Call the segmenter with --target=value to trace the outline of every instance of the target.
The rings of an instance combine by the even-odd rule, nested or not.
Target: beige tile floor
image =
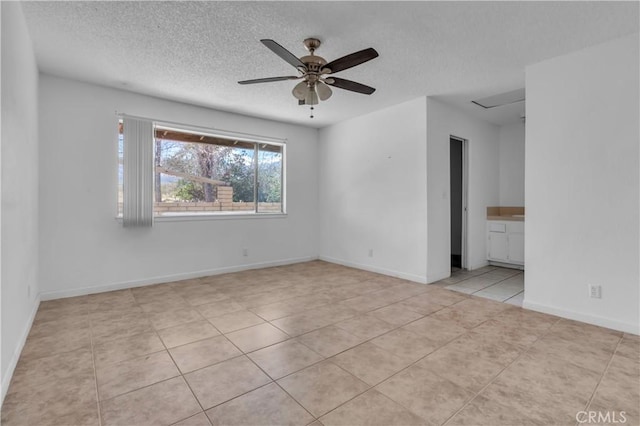
[[[46,302],[41,304],[2,408],[2,425],[309,425],[576,425],[577,412],[623,413],[628,425],[640,423],[640,341],[639,337],[559,318],[435,286],[421,285],[319,261],[265,269]]]

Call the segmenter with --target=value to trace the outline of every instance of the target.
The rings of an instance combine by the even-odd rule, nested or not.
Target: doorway
[[[451,258],[451,270],[466,269],[466,249],[467,201],[467,141],[461,138],[450,136],[450,188]]]

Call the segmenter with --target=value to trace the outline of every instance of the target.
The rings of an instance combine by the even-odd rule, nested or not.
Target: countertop
[[[498,216],[494,215],[492,216],[487,216],[487,220],[512,221],[524,221],[524,215],[502,215]]]
[[[515,207],[497,206],[492,207],[487,207],[487,220],[515,221],[524,221],[525,217],[525,211],[524,207]]]

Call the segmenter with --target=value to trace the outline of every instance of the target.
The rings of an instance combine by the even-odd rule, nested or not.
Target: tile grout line
[[[493,273],[497,268],[509,269],[513,271],[519,271],[512,274],[513,275],[504,276],[506,277],[498,282],[504,281],[504,279],[506,279],[514,277],[518,275],[522,272],[524,272],[524,270],[510,268],[500,267],[494,267],[496,268],[488,271],[473,275],[470,275],[462,280],[456,283],[454,283],[451,285],[470,279],[474,277],[479,277],[484,275]]]
[[[375,387],[397,375],[408,369],[429,356],[434,353],[443,348],[454,341],[464,336],[469,334],[474,329],[466,329],[464,326],[465,332],[452,338],[441,345],[436,349],[421,357],[395,373],[391,375],[375,385],[370,389],[375,389]],[[381,392],[380,393],[407,410],[417,416],[421,418],[423,417],[415,413],[410,409],[392,398]],[[449,379],[441,376],[434,372],[431,372],[440,378],[444,380],[448,381],[452,383]],[[491,320],[492,318],[483,321],[475,326],[473,327],[475,328]],[[443,309],[448,308],[456,304],[463,302],[465,300],[461,300],[450,305],[443,308]],[[474,399],[476,395],[473,396],[459,411],[467,405],[467,403]],[[396,330],[391,330],[379,336],[379,337]],[[422,319],[428,317],[433,313],[430,314],[421,318]],[[424,338],[435,343],[435,342],[425,337]],[[504,369],[497,374],[499,375]],[[512,308],[508,308],[505,310],[509,310]],[[411,322],[419,321],[419,319]],[[504,310],[499,313],[505,312]],[[519,357],[513,360],[519,359]],[[435,311],[434,313],[439,311]],[[384,350],[386,349],[380,348]],[[456,412],[454,415],[458,413]]]
[[[180,376],[186,385],[197,404],[201,408],[201,412],[207,417],[207,421],[209,421],[208,417],[205,412],[205,410],[200,401],[195,394],[191,386],[184,376],[186,376],[179,367],[169,349],[160,335],[158,330],[154,324],[149,319],[150,312],[145,312],[142,307],[133,294],[132,295],[137,305],[141,308],[143,313],[147,319],[153,331],[165,349],[164,350],[171,359],[179,374],[178,376],[171,377],[124,393],[116,396],[123,395],[161,383],[173,379]],[[206,321],[222,336],[224,335],[219,329],[203,316],[204,320]],[[174,423],[174,424],[199,414],[198,412],[184,419],[181,419]],[[196,309],[188,301],[187,303],[190,309]],[[196,371],[209,366],[206,366],[198,369],[192,371]],[[201,339],[197,341],[207,340],[205,339]],[[229,359],[237,358],[236,356]],[[153,352],[158,353],[163,351]],[[194,342],[184,344],[186,345]],[[185,345],[180,345],[179,347]],[[219,363],[215,363],[214,365]]]
[[[172,361],[178,372],[183,381],[186,385],[194,399],[202,411],[203,414],[205,410],[188,382],[184,376],[184,374],[178,365],[176,361],[163,340],[158,331],[151,321],[149,321],[154,332],[164,347],[166,352]],[[170,380],[179,376],[176,376],[165,380]],[[216,327],[212,325],[218,332],[220,331]],[[186,419],[181,419],[174,423],[176,423]],[[208,416],[206,421],[209,421]],[[159,381],[155,383],[160,383]],[[197,413],[193,415],[197,415]]]
[[[585,410],[588,410],[594,398],[601,383],[609,369],[609,368],[613,361],[615,355],[624,337],[624,332],[620,337],[613,352],[612,353],[603,372],[598,381],[592,393],[585,406]]]
[[[363,392],[351,398],[323,415],[324,416],[336,410],[347,403],[361,395],[371,390],[375,390],[395,403],[406,409],[406,410],[423,419],[423,417],[418,415],[402,404],[400,402],[396,401],[385,394],[376,390],[375,388],[382,383],[388,380],[413,366],[436,351],[467,333],[462,334],[457,336],[448,341],[440,347],[429,353],[423,356],[389,376],[374,385],[370,385],[343,368],[338,364],[332,363],[362,382],[367,384],[369,388]],[[398,329],[394,329],[359,344],[358,346],[364,343],[368,343],[375,338],[380,337]],[[379,348],[382,350],[388,352],[392,355],[395,355],[383,348]],[[333,356],[336,356],[353,348],[351,348]]]
[[[229,360],[238,358],[244,355],[248,355],[249,354],[265,348],[273,346],[277,344],[287,342],[285,341],[296,339],[291,337],[289,339],[274,343],[261,348],[256,349],[252,351],[246,353],[238,348],[241,353],[221,361],[215,362],[206,366],[197,368],[183,374],[177,365],[174,359],[171,355],[170,350],[183,347],[191,344],[218,337],[226,337],[222,332],[218,335],[196,340],[192,342],[186,343],[176,346],[170,347],[170,348],[165,345],[161,337],[160,340],[164,347],[164,349],[160,349],[156,351],[151,352],[118,361],[116,363],[128,361],[138,358],[144,357],[148,355],[152,355],[160,353],[165,351],[168,352],[173,361],[181,375],[190,374],[196,371],[199,371],[205,368],[216,365]],[[123,395],[135,391],[133,390],[132,391],[128,391],[119,395]],[[163,379],[155,383],[160,383],[169,379]],[[141,389],[151,385],[146,385],[137,389]],[[143,332],[138,334],[144,334]],[[179,377],[175,376],[171,378]]]
[[[365,343],[369,343],[376,344],[371,342],[373,340],[386,335],[390,333],[398,330],[408,325],[421,320],[443,309],[450,307],[459,302],[455,302],[454,304],[444,307],[427,315],[424,315],[417,319],[396,327],[392,329],[386,331],[380,334],[365,340],[359,343],[355,346],[345,349],[331,356],[326,358],[327,359],[337,356],[352,349]],[[302,334],[293,338],[297,339],[304,335],[309,334],[324,328],[332,326],[335,326],[351,335],[355,337],[360,338],[360,337],[347,330],[345,330],[333,323],[323,327]],[[461,336],[466,333],[457,336],[446,342],[443,346],[447,344]],[[307,345],[303,342],[298,342],[312,350],[314,350]],[[416,333],[413,333],[421,337],[425,338],[430,341],[434,343],[433,341]],[[383,348],[379,348],[393,355],[394,354]],[[373,311],[369,311],[364,314],[372,312]],[[393,324],[387,323],[388,324],[394,326]],[[352,319],[351,317],[346,320]],[[385,322],[387,321],[381,320]],[[428,354],[424,356],[428,356]],[[425,357],[420,358],[421,359]]]
[[[242,353],[241,357],[242,356],[246,357],[249,361],[253,363],[264,375],[270,379],[270,382],[236,396],[230,399],[219,404],[213,406],[206,410],[209,410],[243,396],[249,393],[267,386],[273,383],[277,386],[297,403],[302,408],[315,420],[318,419],[311,413],[298,401],[283,388],[277,381],[277,380],[272,377],[250,357],[246,354],[254,352],[265,348],[261,348],[251,352],[246,353],[236,345],[231,340],[227,338],[228,341]],[[274,346],[276,344],[285,342],[289,340],[294,340],[287,334],[289,337],[289,339],[282,342],[278,342],[273,344],[266,347]]]
[[[559,318],[539,337],[534,341],[512,361],[503,368],[484,386],[476,393],[455,412],[445,420],[442,424],[444,426],[459,413],[462,411],[486,389],[496,381],[504,371],[515,363],[527,354],[532,349],[534,344],[539,341],[543,339],[550,331],[560,320]]]
[[[301,314],[310,309],[315,309],[327,306],[332,304],[334,302],[330,301],[323,304],[307,307],[296,312],[291,313],[281,317],[269,319],[251,309],[261,308],[261,306],[251,307],[246,309],[259,317],[265,321],[269,322],[295,315]],[[263,305],[262,306],[267,306],[271,304]],[[279,302],[274,302],[277,303]]]
[[[510,279],[518,275],[520,273],[516,273],[516,274],[506,277],[487,286],[477,290],[471,293],[465,293],[470,295],[474,295],[479,292],[483,291],[498,284]],[[492,272],[490,271],[484,273],[476,275],[471,276],[451,285],[452,286],[459,285],[470,279],[483,276]],[[510,298],[516,296],[514,295],[502,301],[499,301],[503,303]],[[446,286],[443,288],[448,289],[449,286]],[[524,290],[520,291],[524,293]],[[487,298],[485,298],[491,300],[493,299]],[[483,297],[481,296],[475,296],[478,297]],[[455,291],[457,290],[452,290]],[[462,293],[464,292],[459,292]]]
[[[319,419],[319,417],[317,417],[308,410],[307,408],[285,389],[282,386],[277,380],[275,380],[271,383],[273,383],[277,386],[289,397],[295,402],[312,417],[313,421],[312,421],[307,424],[311,424],[313,423]]]
[[[299,315],[303,315],[303,311],[293,314],[271,320],[272,321],[266,320],[266,321],[292,338],[296,338],[335,324],[339,322],[346,321],[353,318],[363,315],[369,314],[373,312],[407,300],[413,297],[423,295],[429,291],[427,290],[423,291],[414,295],[408,296],[399,300],[368,310],[359,311],[355,309],[355,314],[346,318],[341,320],[334,323],[329,323],[325,325],[302,333],[297,335],[292,335],[272,322],[282,319],[292,317]],[[453,305],[462,301],[461,300],[447,306],[443,306],[442,309]],[[351,297],[347,299],[344,299],[345,301],[356,297],[367,296],[364,294],[360,296]],[[413,312],[420,314],[422,317],[427,316],[422,314],[419,312],[409,309]],[[467,299],[469,295],[465,295],[465,299]],[[395,329],[405,326],[403,325],[395,328]],[[345,306],[346,308],[353,309],[347,306]],[[321,306],[327,306],[328,304]],[[421,319],[419,318],[413,321]],[[340,304],[339,302],[336,304]],[[431,313],[435,313],[435,311]],[[406,325],[410,323],[404,324]]]
[[[222,336],[233,346],[240,351],[240,355],[235,356],[209,365],[190,371],[187,373],[183,373],[173,356],[171,352],[160,336],[156,328],[152,323],[151,325],[156,334],[165,348],[169,356],[173,362],[180,375],[189,389],[194,398],[202,410],[201,412],[207,417],[207,421],[211,422],[208,415],[207,415],[206,411],[219,406],[263,387],[275,382],[265,371],[260,368],[260,366],[256,365],[271,381],[241,394],[234,397],[219,404],[214,405],[206,409],[204,407],[196,395],[188,380],[184,376],[186,374],[190,374],[196,371],[199,371],[204,369],[230,360],[239,358],[243,356],[255,364],[255,362],[241,349],[237,346],[218,328],[212,323],[210,319],[203,316],[204,320],[210,324],[219,334],[218,336],[212,336],[215,337]],[[177,347],[189,345],[189,344],[198,342],[211,338],[209,337],[204,339],[200,339],[193,342],[186,343],[183,345],[176,346],[173,348]],[[238,330],[234,330],[229,333],[237,331],[246,329],[255,326],[250,326]],[[175,422],[177,423],[187,419],[182,419]],[[242,308],[249,312],[251,312],[245,307]],[[190,306],[193,308],[197,310],[194,306]],[[194,417],[192,416],[188,416],[187,418]],[[170,380],[171,379],[167,379],[163,381]],[[230,300],[234,300],[231,297]],[[193,415],[200,414],[197,413]]]
[[[467,277],[455,282],[449,283],[444,283],[446,284],[443,288],[450,285],[455,285],[465,281],[474,277],[476,277],[484,275],[493,271],[494,270],[489,270],[491,271],[488,271],[473,275],[468,275]],[[438,281],[438,282],[442,282],[453,277],[454,272],[450,272],[452,274],[448,277]],[[464,270],[460,270],[455,272],[456,273],[460,275],[460,272],[464,272],[465,274],[469,274],[468,270]]]
[[[317,417],[317,420],[327,415],[343,406],[353,400],[359,397],[365,393],[376,389],[374,389],[377,384],[373,386],[365,382],[361,379],[356,376],[352,373],[341,366],[333,362],[329,358],[325,359],[333,365],[337,367],[357,380],[361,382],[367,384],[368,388],[345,401],[340,404],[327,412],[322,414],[321,416]]]
[[[253,308],[287,301],[291,301],[298,297],[309,296],[318,293],[322,293],[327,291],[325,288],[320,290],[314,291],[309,293],[303,294],[296,296],[294,296],[273,302],[268,303],[264,305],[259,305],[250,307],[243,305],[243,309],[250,311]],[[250,296],[263,293],[268,293],[270,290],[260,291],[261,292],[247,294],[246,297]],[[367,281],[367,278],[356,282],[355,284],[361,283]],[[322,305],[312,307],[314,308],[327,305],[333,302],[329,302]],[[374,292],[379,290],[373,290],[363,293],[365,294]],[[229,296],[230,299],[233,299],[233,296]],[[288,287],[293,287],[296,285],[292,285]],[[236,303],[241,304],[237,300]]]
[[[243,354],[245,356],[258,368],[273,381],[267,384],[254,389],[250,391],[244,393],[233,398],[218,405],[221,405],[255,390],[265,386],[271,383],[275,384],[284,392],[306,411],[316,420],[325,415],[333,411],[343,405],[375,387],[368,384],[352,374],[352,373],[346,370],[339,365],[331,361],[331,358],[353,348],[344,349],[345,350],[333,355],[330,357],[326,357],[322,354],[318,354],[324,359],[306,366],[298,370],[292,372],[276,379],[273,378],[254,361],[248,354],[260,350],[288,341],[293,341],[304,346],[313,352],[316,353],[313,349],[306,345],[302,342],[298,340],[299,337],[313,332],[323,328],[335,325],[335,322],[322,327],[301,334],[297,336],[292,336],[269,321],[266,322],[280,330],[290,338],[281,342],[277,342],[271,345],[266,346],[247,353],[243,351],[232,342]],[[369,386],[366,390],[358,394],[326,413],[321,416],[317,417],[309,411],[306,407],[292,395],[283,388],[278,381],[290,376],[310,367],[317,365],[326,361],[327,361],[336,366],[357,380]],[[409,323],[401,325],[377,336],[375,336],[362,342],[355,346],[358,346],[369,341],[401,328]],[[381,307],[373,309],[374,310],[364,312],[364,313],[371,312],[402,301],[415,296],[408,296],[408,297]],[[363,312],[358,312],[357,314],[352,317],[347,318],[344,320],[348,320],[357,316],[363,314]],[[427,316],[422,316],[414,321],[416,321]],[[462,301],[462,300],[452,304],[451,306]],[[423,295],[424,293],[418,293]],[[289,316],[294,316],[294,314]],[[421,359],[425,357],[419,358]],[[441,308],[444,309],[445,307]]]
[[[173,379],[180,377],[182,375],[178,375],[166,378],[163,379],[153,383],[145,385],[135,389],[129,390],[120,394],[118,394],[102,400],[104,402],[112,400],[119,397],[133,393],[140,390],[148,388],[157,384],[166,382]]]
[[[241,349],[207,319],[205,318],[220,334],[222,336],[230,343],[240,351],[241,355],[236,356],[223,361],[206,366],[189,372],[188,374],[201,370],[208,367],[212,365],[216,365],[229,360],[239,358],[243,356],[251,362],[270,379],[270,382],[260,386],[238,395],[230,399],[210,407],[205,410],[195,394],[195,393],[186,379],[179,368],[178,369],[194,397],[203,410],[202,412],[207,416],[207,420],[209,421],[206,411],[214,408],[238,398],[243,396],[258,389],[265,387],[273,383],[279,387],[306,411],[309,411],[296,400],[277,383],[276,379],[274,379],[265,371],[251,358],[247,354],[251,352],[246,353]],[[168,350],[167,351],[171,357],[175,365],[175,361]],[[265,347],[269,347],[282,342],[278,342],[271,345]],[[315,421],[316,417],[310,413],[309,413]],[[293,339],[286,333],[289,338],[285,341]],[[252,352],[260,350],[265,348],[259,348]]]
[[[321,416],[324,416],[336,410],[347,403],[361,395],[371,390],[375,390],[387,398],[405,409],[420,418],[426,421],[423,417],[418,415],[408,408],[383,393],[376,390],[375,387],[395,376],[408,369],[445,346],[463,336],[468,334],[471,330],[465,328],[466,332],[452,338],[441,345],[436,349],[428,353],[389,376],[374,385],[370,385],[357,377],[347,370],[346,370],[338,364],[331,362],[352,376],[370,386],[368,389],[344,402]],[[450,307],[456,304],[468,299],[468,296],[464,299],[447,306],[444,306],[440,309],[413,321],[373,337],[358,344],[356,347],[366,343],[376,344],[370,341],[400,329],[407,325],[425,318],[439,311]],[[349,348],[325,359],[327,360],[354,348]],[[393,355],[396,355],[381,347],[378,348]],[[437,343],[425,337],[423,337],[431,342]],[[479,325],[489,320],[487,320],[477,325]]]
[[[509,298],[508,298],[501,302],[504,303],[506,303],[513,304],[508,301],[524,293],[524,290],[523,290],[521,291]],[[519,305],[512,304],[515,306],[523,307],[521,302]]]
[[[98,418],[98,422],[99,426],[102,426],[102,418],[100,402],[100,397],[98,389],[98,384],[97,369],[95,359],[95,355],[93,333],[93,325],[90,313],[89,306],[87,306],[87,315],[89,322],[89,328],[90,342],[92,363],[94,376],[95,389],[96,399],[96,403]],[[88,300],[86,305],[89,305]]]
[[[516,293],[509,296],[504,299],[498,300],[489,298],[489,297],[480,296],[475,296],[478,297],[482,297],[491,300],[498,301],[502,303],[503,303],[519,294],[524,292],[524,288],[520,290]],[[487,287],[476,291],[471,295],[477,295],[477,293],[479,293],[497,285],[506,280],[504,280]]]

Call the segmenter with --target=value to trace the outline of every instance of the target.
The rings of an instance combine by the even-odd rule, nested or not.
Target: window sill
[[[160,216],[154,216],[154,223],[169,222],[185,222],[194,221],[227,220],[240,220],[263,219],[283,219],[287,217],[287,213],[251,213],[233,214],[235,213],[221,214],[167,214]],[[115,219],[122,224],[122,216],[119,216]]]

